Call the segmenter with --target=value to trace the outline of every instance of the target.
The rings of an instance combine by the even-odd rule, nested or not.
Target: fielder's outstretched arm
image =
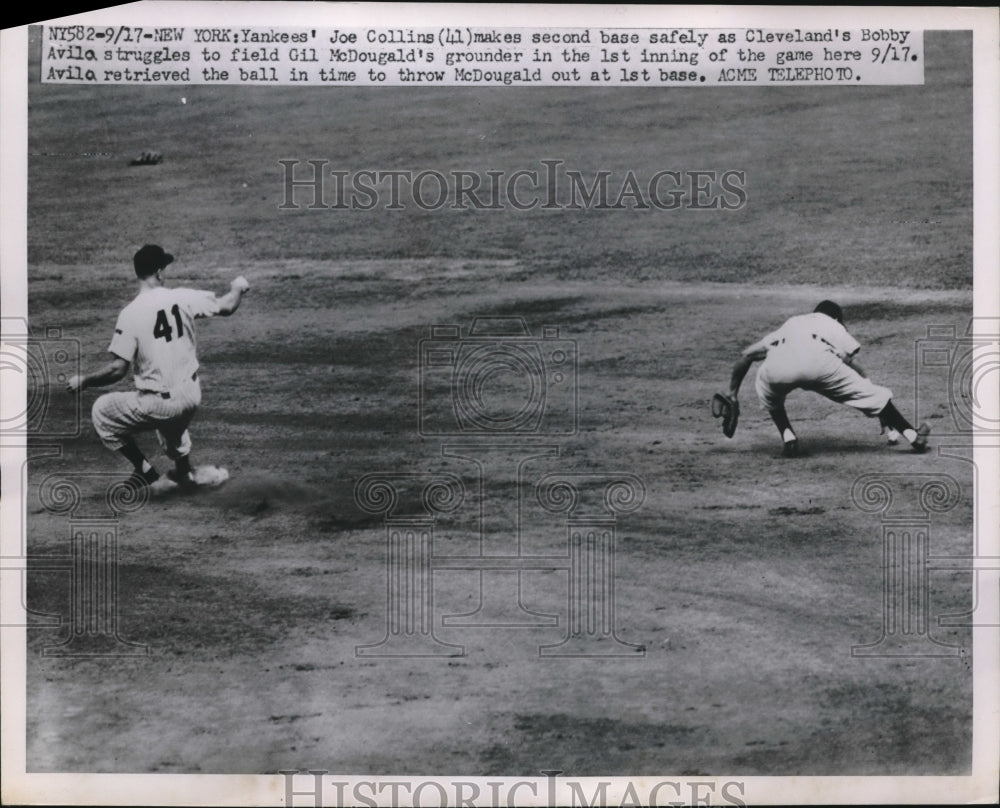
[[[221,296],[217,296],[217,300],[219,304],[219,314],[222,316],[229,316],[237,310],[240,304],[243,295],[249,288],[249,284],[242,275],[232,281],[229,292]]]
[[[731,376],[730,388],[729,395],[734,399],[738,397],[738,392],[743,380],[754,362],[765,359],[767,352],[767,348],[759,343],[756,343],[745,350],[738,361],[734,364]]]
[[[71,376],[67,383],[66,389],[69,393],[76,393],[88,387],[110,385],[125,377],[131,364],[123,358],[113,355],[113,359],[99,369],[92,373]]]

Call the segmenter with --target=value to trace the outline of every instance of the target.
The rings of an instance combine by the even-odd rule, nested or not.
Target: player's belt
[[[140,391],[142,392],[157,395],[166,400],[170,399],[171,395],[169,391]],[[197,371],[192,374],[191,379],[193,381],[197,381],[198,376]]]

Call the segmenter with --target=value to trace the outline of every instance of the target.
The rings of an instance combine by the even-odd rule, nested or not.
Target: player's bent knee
[[[92,406],[91,415],[91,420],[98,435],[103,437],[104,432],[106,432],[109,423],[108,410],[109,394],[105,394],[98,398]]]
[[[120,427],[115,422],[113,417],[114,407],[113,409],[114,395],[109,393],[101,396],[95,401],[91,411],[91,418],[95,431],[102,442],[109,449],[116,450],[125,445],[124,436]]]
[[[99,426],[95,424],[95,430],[103,445],[112,450],[117,450],[123,447],[126,442],[123,435],[118,434],[104,426]]]

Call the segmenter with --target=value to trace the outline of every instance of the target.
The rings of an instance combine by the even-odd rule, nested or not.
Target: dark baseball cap
[[[843,323],[843,311],[839,304],[829,300],[823,300],[815,308],[813,312],[822,313],[842,323]]]
[[[135,253],[133,261],[136,275],[140,278],[147,278],[174,261],[174,257],[170,254],[165,252],[160,246],[146,244]]]

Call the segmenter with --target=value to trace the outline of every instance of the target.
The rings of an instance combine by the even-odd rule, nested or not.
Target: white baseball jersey
[[[195,333],[193,323],[194,318],[216,315],[220,308],[214,292],[184,288],[168,288],[163,286],[143,289],[120,313],[109,348],[110,352],[133,364],[135,388],[145,391],[167,392],[190,380],[198,368]]]
[[[844,362],[860,351],[860,345],[838,321],[822,313],[817,312],[792,317],[780,327],[749,348],[748,353],[764,347],[768,352],[756,376],[756,390],[763,406],[770,411],[782,407],[787,394],[795,389],[811,390],[837,402],[849,405],[870,415],[880,412],[893,395],[890,389],[872,383]]]
[[[822,313],[816,312],[792,317],[756,344],[767,348],[767,357],[765,361],[774,375],[788,381],[813,379],[836,368],[840,363],[856,354],[861,346],[838,321]]]

